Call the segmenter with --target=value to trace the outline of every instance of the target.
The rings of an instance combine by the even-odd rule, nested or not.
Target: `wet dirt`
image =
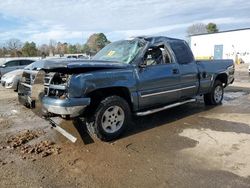
[[[27,154],[29,158],[30,156],[31,155],[38,155],[43,158],[53,154],[59,154],[61,150],[61,148],[55,145],[56,144],[50,141],[46,140],[44,141],[42,141],[34,145],[26,145],[22,146],[20,151],[23,155],[23,157],[27,158]],[[32,159],[34,159],[33,157]]]
[[[31,140],[37,138],[39,134],[43,134],[40,132],[27,130],[22,132],[21,132],[15,135],[9,137],[7,141],[7,142],[10,146],[12,148],[16,148],[21,146],[25,144]]]
[[[112,142],[102,142],[88,134],[82,120],[78,119],[68,121],[60,119],[54,120],[64,129],[77,137],[76,143],[72,143],[51,127],[47,121],[34,115],[32,111],[18,104],[16,93],[0,88],[0,187],[105,187],[211,187],[250,187],[250,127],[248,114],[250,113],[250,90],[248,77],[243,75],[245,68],[237,68],[237,74],[236,82],[240,81],[246,85],[232,86],[226,89],[223,105],[215,107],[205,107],[201,98],[197,103],[185,105],[144,117],[134,117],[132,122],[120,139]],[[15,150],[12,145],[16,145]]]

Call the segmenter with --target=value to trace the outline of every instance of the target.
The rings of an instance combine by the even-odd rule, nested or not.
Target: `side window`
[[[19,66],[19,61],[12,61],[5,63],[6,67],[8,67]]]
[[[177,60],[179,64],[187,64],[193,62],[193,55],[189,48],[185,42],[179,41],[181,42],[175,42],[171,43],[171,47],[173,51],[175,54]]]
[[[171,63],[171,57],[169,53],[164,46],[165,45],[161,45],[161,46],[152,47],[148,49],[145,55],[145,62],[146,66],[157,65],[162,64],[166,64]]]
[[[33,62],[29,60],[21,60],[20,64],[21,66],[25,66],[31,64]]]

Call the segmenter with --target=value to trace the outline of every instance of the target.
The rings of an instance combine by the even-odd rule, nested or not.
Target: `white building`
[[[245,63],[250,63],[250,28],[246,28],[244,29],[232,30],[219,32],[210,34],[206,34],[194,35],[190,37],[191,41],[190,45],[196,59],[232,59],[236,60],[241,58]]]

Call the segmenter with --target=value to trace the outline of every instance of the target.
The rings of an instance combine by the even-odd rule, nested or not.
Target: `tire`
[[[86,124],[89,131],[91,133],[97,136],[100,140],[105,141],[110,141],[120,136],[120,135],[125,129],[129,123],[130,121],[131,113],[130,108],[126,100],[118,96],[109,96],[101,101],[99,105],[97,107],[92,117],[86,118]]]
[[[209,93],[204,95],[204,101],[206,105],[220,105],[222,102],[224,94],[224,88],[222,82],[219,80],[215,80],[214,84],[212,88],[212,91]]]

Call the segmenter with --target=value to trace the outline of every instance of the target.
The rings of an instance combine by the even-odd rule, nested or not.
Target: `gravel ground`
[[[0,187],[132,187],[241,187],[250,187],[250,80],[247,70],[247,65],[241,65],[237,67],[235,84],[227,88],[223,105],[216,107],[205,107],[201,99],[195,104],[189,104],[144,117],[137,117],[119,140],[108,143],[102,142],[88,135],[81,120],[77,119],[73,121],[58,120],[61,126],[78,138],[76,143],[72,143],[52,128],[47,121],[38,117],[25,107],[18,104],[17,93],[0,87]]]

